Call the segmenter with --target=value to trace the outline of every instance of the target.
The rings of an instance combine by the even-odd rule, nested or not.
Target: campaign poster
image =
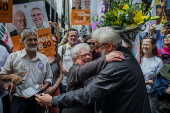
[[[91,17],[92,23],[91,21],[92,26],[92,30],[96,30],[101,23],[103,22],[103,18],[105,14],[108,10],[109,2],[108,1],[110,0],[92,0],[91,7]]]
[[[56,49],[55,40],[52,39],[52,36],[51,29],[47,28],[45,29],[41,29],[37,31],[38,37],[38,47],[39,51],[47,56],[55,56],[56,54]]]
[[[47,56],[55,56],[56,54],[56,49],[55,40],[52,39],[52,37],[51,30],[48,28],[44,29],[37,30],[38,40],[38,51],[46,55]],[[24,45],[21,41],[21,36],[19,35],[15,36],[12,37],[13,45],[13,52],[18,51],[24,49]]]
[[[82,10],[72,9],[72,14],[71,18],[72,16],[71,20],[71,24],[74,25],[90,25],[90,10],[84,10],[86,9]]]
[[[21,41],[21,34],[24,30],[25,29],[31,29],[37,32],[38,36],[38,50],[47,56],[54,56],[55,54],[55,44],[52,38],[52,35],[51,30],[49,27],[49,25],[44,1],[37,1],[35,2],[30,2],[21,4],[17,4],[13,6],[13,21],[12,23],[7,25],[7,28],[10,34],[14,46],[13,50],[16,51],[23,49],[24,47]]]
[[[27,28],[28,28],[32,29],[37,30],[45,28],[47,28],[49,27],[48,20],[45,8],[45,3],[42,1],[38,1],[36,2],[32,2],[21,4],[19,4],[13,5],[13,16],[12,23],[7,25],[7,28],[10,33],[11,37],[12,36],[20,35],[23,30]]]
[[[83,38],[85,36],[89,35],[91,31],[91,0],[72,0],[72,4],[71,17],[71,25],[72,27],[77,29],[79,32],[81,38]]]
[[[90,9],[91,5],[91,0],[72,0],[72,9]]]
[[[13,4],[13,0],[0,0],[0,22],[4,23],[8,23],[12,22],[12,11],[13,7],[12,9]]]

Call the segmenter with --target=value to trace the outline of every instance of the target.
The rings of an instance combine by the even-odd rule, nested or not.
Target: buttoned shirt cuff
[[[59,103],[58,99],[59,97],[58,96],[54,96],[52,99],[52,103],[51,101],[52,106],[57,106],[58,108]]]

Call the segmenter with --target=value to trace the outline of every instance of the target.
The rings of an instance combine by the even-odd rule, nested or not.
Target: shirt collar
[[[21,52],[20,57],[21,55],[21,58],[25,57],[27,54],[25,49],[24,48]]]
[[[72,47],[68,42],[66,45],[66,48],[71,48]]]

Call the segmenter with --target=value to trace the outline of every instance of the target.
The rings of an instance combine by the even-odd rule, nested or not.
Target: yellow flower
[[[129,7],[126,3],[126,5],[124,5],[122,9],[126,10],[130,8]]]
[[[142,12],[143,11],[135,11],[135,15],[133,19],[136,24],[140,24],[144,23],[145,20],[149,19],[149,16],[144,15]]]

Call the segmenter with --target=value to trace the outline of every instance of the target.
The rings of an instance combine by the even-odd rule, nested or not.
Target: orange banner
[[[90,17],[90,10],[86,9],[82,10],[76,9],[72,9],[71,18],[71,25],[90,25],[91,24]]]
[[[42,29],[37,31],[38,35],[39,49],[39,51],[47,56],[55,56],[56,54],[56,49],[55,42],[52,38],[51,30],[48,28],[46,29]]]
[[[13,4],[13,0],[0,0],[0,22],[9,23],[13,22],[12,21],[12,14]]]
[[[20,39],[21,39],[21,36],[19,35],[15,36],[14,36],[11,38],[13,43],[13,49],[14,53],[16,51],[21,50],[25,47],[24,46]]]
[[[55,42],[52,38],[52,36],[51,32],[49,28],[45,29],[42,29],[37,31],[38,35],[38,51],[39,51],[47,56],[55,56],[56,54],[56,49]],[[20,40],[21,38],[19,35],[17,36],[12,37],[13,45],[14,46],[13,51],[16,51],[21,50],[25,47],[24,46],[21,42]]]

